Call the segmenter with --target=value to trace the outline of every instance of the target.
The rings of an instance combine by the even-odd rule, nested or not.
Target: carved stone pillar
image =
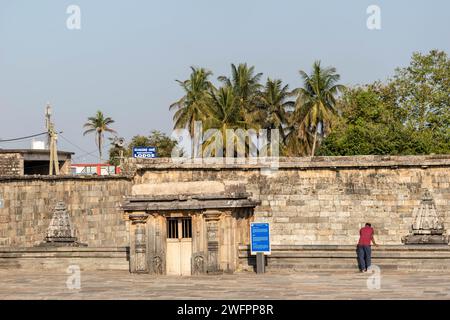
[[[221,272],[219,265],[219,221],[221,213],[220,211],[206,211],[205,216],[206,225],[207,233],[207,272],[212,274]]]
[[[129,217],[132,223],[131,230],[135,229],[134,230],[134,234],[130,234],[133,238],[130,257],[130,273],[149,273],[147,255],[147,247],[146,222],[148,215],[141,213],[129,214]]]

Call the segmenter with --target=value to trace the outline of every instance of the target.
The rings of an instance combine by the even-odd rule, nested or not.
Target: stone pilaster
[[[213,274],[221,272],[219,264],[219,223],[221,212],[216,210],[207,210],[204,215],[206,224],[207,234],[207,273]]]
[[[131,242],[130,255],[130,273],[148,273],[149,271],[147,256],[147,244],[146,223],[148,215],[144,213],[134,213],[129,215],[129,219],[131,220],[132,224],[130,230],[130,238],[133,238],[134,241]]]

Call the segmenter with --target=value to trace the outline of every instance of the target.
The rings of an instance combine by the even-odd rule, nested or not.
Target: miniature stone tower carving
[[[402,238],[402,242],[405,244],[442,244],[447,245],[449,242],[449,237],[445,233],[444,224],[436,209],[436,206],[430,193],[427,189],[422,199],[420,207],[415,209],[415,214],[410,234]]]
[[[74,234],[74,230],[71,223],[69,214],[67,210],[66,206],[64,202],[60,201],[55,206],[50,224],[47,230],[47,233],[43,243],[41,243],[41,246],[88,246],[85,244],[79,243],[76,238]]]

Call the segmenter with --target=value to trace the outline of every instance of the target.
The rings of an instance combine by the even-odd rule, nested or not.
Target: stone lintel
[[[253,208],[260,203],[256,201],[250,200],[241,199],[243,200],[222,200],[200,201],[194,200],[179,202],[181,201],[165,202],[129,202],[122,205],[122,210],[127,212],[134,211],[134,212],[139,211],[151,212],[158,211],[180,211],[199,210],[216,209],[239,208]]]

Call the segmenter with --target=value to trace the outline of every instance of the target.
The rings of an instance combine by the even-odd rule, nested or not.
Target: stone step
[[[279,272],[284,271],[318,270],[337,271],[358,269],[355,246],[278,246],[272,248],[272,254],[265,257],[267,260],[266,270]],[[450,251],[448,246],[411,246],[387,246],[379,250],[381,247],[374,248],[372,256],[372,264],[378,266],[382,270],[393,270],[414,271],[427,270],[431,271],[436,270],[450,270]],[[239,259],[241,267],[246,270],[252,270],[256,263],[255,256],[249,256],[248,247],[241,246],[239,252]]]

